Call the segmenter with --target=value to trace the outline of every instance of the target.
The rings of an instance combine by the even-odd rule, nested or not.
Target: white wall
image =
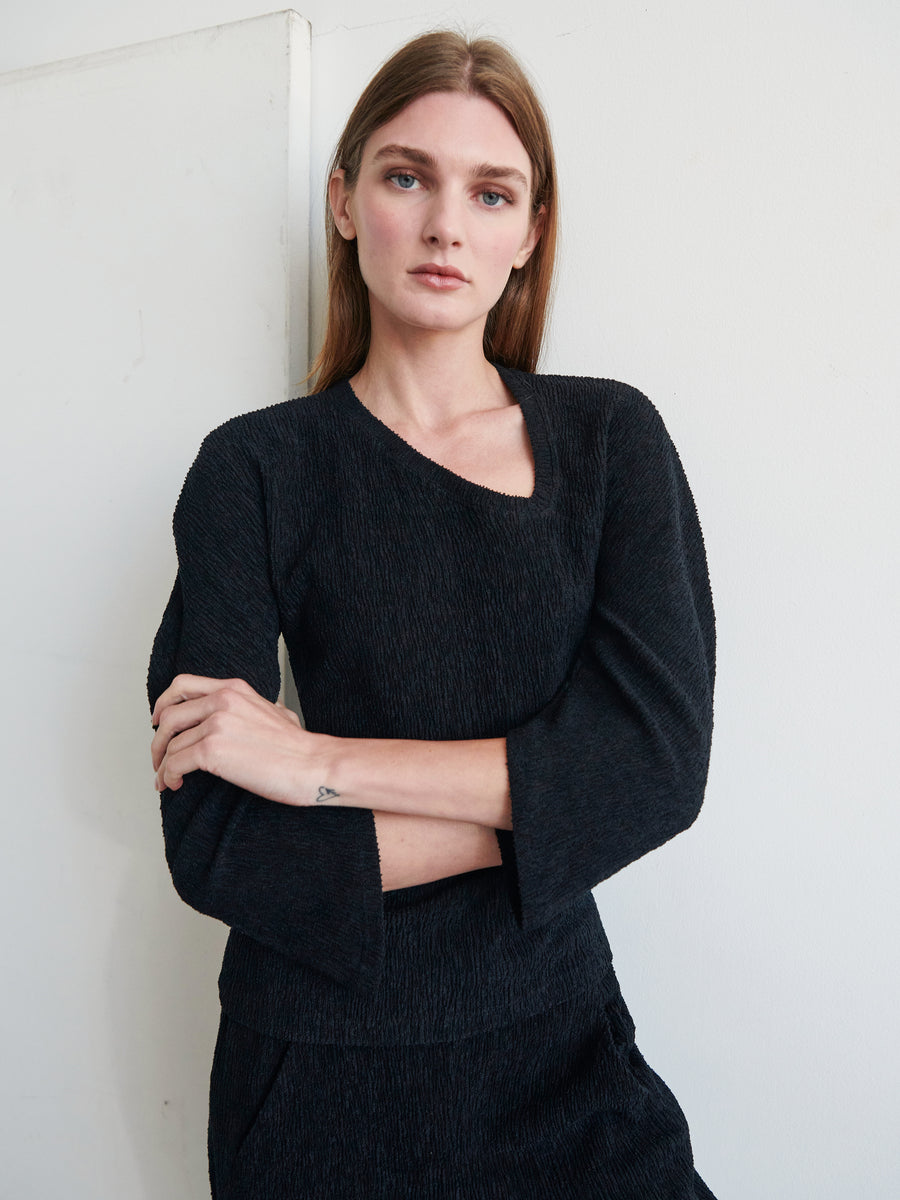
[[[223,930],[179,904],[160,858],[160,820],[148,764],[149,713],[142,693],[150,642],[175,574],[169,515],[202,434],[234,412],[284,399],[294,373],[285,330],[303,358],[307,323],[308,28],[282,15],[0,78],[0,244],[3,350],[0,360],[4,584],[1,595],[5,815],[0,843],[3,944],[0,1195],[11,1200],[130,1200],[131,1196],[187,1200],[205,1194],[204,1112]]]
[[[660,406],[685,460],[703,518],[718,606],[720,641],[716,744],[706,808],[694,830],[597,890],[645,1054],[676,1091],[690,1117],[699,1167],[722,1200],[832,1200],[896,1195],[898,1184],[897,888],[891,868],[898,837],[898,562],[896,457],[900,431],[897,319],[900,11],[893,0],[761,0],[752,6],[715,0],[525,4],[520,0],[437,6],[383,0],[311,0],[314,180],[363,81],[387,52],[425,26],[460,22],[509,39],[538,77],[555,126],[565,202],[559,295],[546,368],[621,377],[644,388]],[[96,600],[97,582],[71,561],[66,586],[82,626],[95,630],[92,664],[127,715],[127,745],[110,748],[96,704],[88,718],[52,708],[45,727],[74,750],[86,739],[98,762],[86,838],[72,839],[48,807],[41,855],[15,847],[14,874],[56,875],[66,912],[48,900],[11,929],[14,948],[53,942],[46,929],[63,926],[54,960],[21,964],[17,992],[66,980],[90,926],[97,982],[87,995],[106,1004],[118,1067],[103,1064],[99,1091],[85,1093],[78,1046],[85,997],[73,994],[55,1044],[69,1049],[56,1064],[33,1051],[37,1034],[13,1007],[13,1036],[32,1045],[31,1116],[17,1127],[35,1173],[60,1128],[86,1137],[85,1153],[127,1166],[132,1185],[102,1194],[155,1196],[146,1159],[153,1153],[196,1168],[194,1105],[203,1103],[217,931],[170,900],[137,761],[144,755],[143,648],[130,644],[108,653],[125,584]],[[0,16],[0,70],[253,14],[249,0],[160,0],[154,5],[58,0]],[[185,419],[170,457],[167,501],[121,486],[117,536],[151,532],[158,564],[177,473],[206,417],[185,394]],[[187,1049],[192,1072],[174,1128],[141,1121],[162,1105]],[[114,912],[97,911],[90,876],[117,870],[122,886]],[[13,744],[26,761],[39,754],[48,734],[22,718]],[[142,567],[141,610],[162,599],[163,583]],[[163,1047],[156,1075],[134,1045],[150,1039]],[[261,388],[248,369],[241,407],[257,405]],[[52,464],[40,496],[57,495],[59,464]],[[107,456],[116,456],[115,433],[97,433]],[[133,877],[151,913],[134,912]],[[321,239],[314,215],[314,264],[321,271]],[[204,945],[200,961],[177,950]]]

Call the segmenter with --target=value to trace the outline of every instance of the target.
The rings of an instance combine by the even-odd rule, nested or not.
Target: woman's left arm
[[[694,502],[679,458],[658,413],[644,395],[622,384],[603,384],[608,399],[603,524],[595,576],[595,596],[587,631],[566,680],[548,703],[507,734],[507,758],[512,805],[512,830],[498,835],[518,916],[524,928],[540,928],[581,894],[687,828],[699,813],[706,785],[712,729],[715,662],[715,626],[703,538]]]

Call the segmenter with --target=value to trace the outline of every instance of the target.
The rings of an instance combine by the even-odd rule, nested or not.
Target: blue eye
[[[482,198],[486,206],[491,207],[498,207],[507,202],[506,199],[501,193],[490,191],[486,191],[482,193]]]
[[[389,176],[402,190],[411,190],[418,181],[415,176],[407,173],[399,172]]]

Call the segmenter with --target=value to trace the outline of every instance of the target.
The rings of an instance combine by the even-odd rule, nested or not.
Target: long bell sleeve
[[[525,929],[543,925],[579,895],[688,827],[698,814],[704,794],[710,750],[715,646],[714,621],[703,541],[695,507],[679,458],[656,410],[641,394],[622,386],[612,404],[606,431],[605,494],[594,598],[586,633],[566,680],[550,703],[508,733],[507,750],[512,806],[512,831],[498,833],[518,918]]]
[[[161,805],[166,855],[176,890],[187,903],[287,957],[311,966],[337,981],[365,990],[377,986],[383,955],[382,892],[372,812],[347,808],[300,808],[272,802],[207,773],[196,770],[186,775],[180,789],[163,791]],[[270,570],[265,474],[241,441],[238,425],[231,421],[206,438],[184,484],[173,519],[178,561],[177,578],[154,644],[148,677],[150,707],[178,673],[244,679],[265,698],[275,701],[279,690],[278,640],[281,623]]]

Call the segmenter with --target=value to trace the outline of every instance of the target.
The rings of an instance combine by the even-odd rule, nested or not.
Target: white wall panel
[[[204,433],[230,415],[287,398],[305,370],[307,318],[308,25],[293,14],[282,13],[0,77],[0,247],[3,351],[0,358],[3,585],[0,595],[5,810],[0,897],[4,915],[0,1195],[10,1200],[195,1199],[205,1191],[205,1093],[216,1022],[215,983],[224,931],[182,906],[168,881],[148,754],[149,717],[142,692],[150,644],[175,573],[169,521],[182,479]]]

